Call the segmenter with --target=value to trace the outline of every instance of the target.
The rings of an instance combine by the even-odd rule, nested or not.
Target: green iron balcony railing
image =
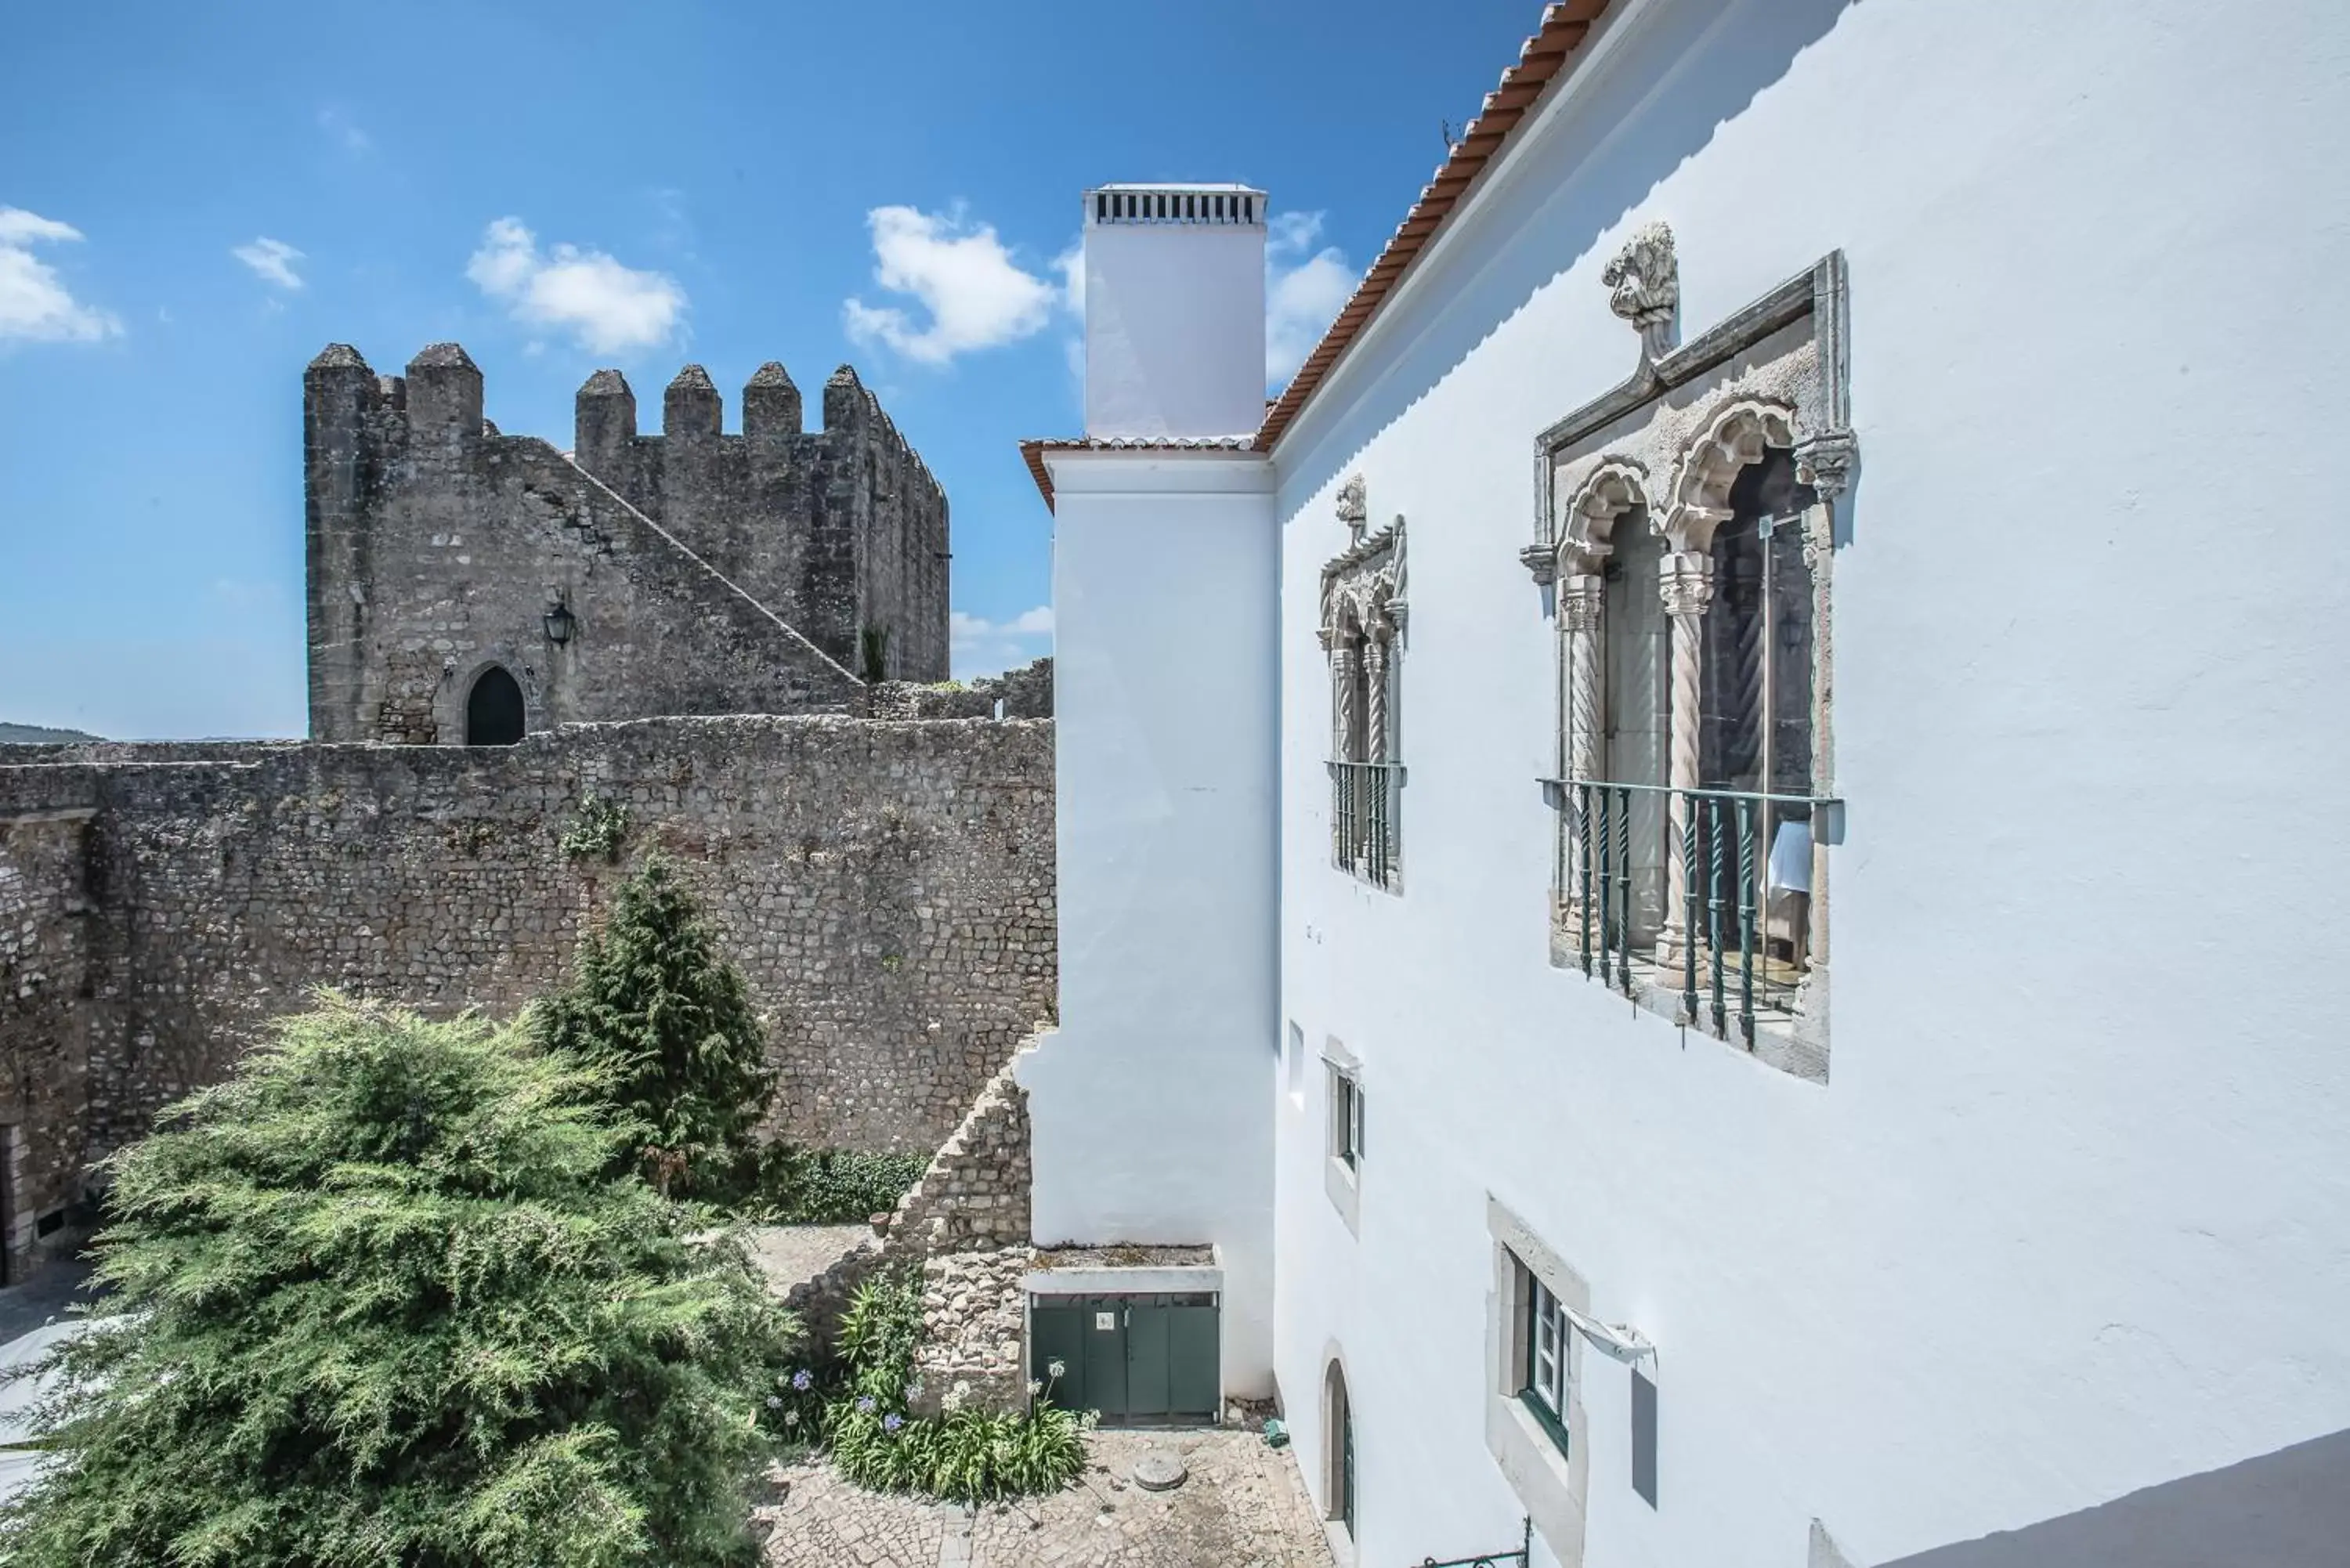
[[[1585,974],[1632,996],[1643,981],[1678,993],[1681,1019],[1752,1046],[1758,1019],[1791,1016],[1808,961],[1807,929],[1812,836],[1816,820],[1842,803],[1831,797],[1546,777],[1544,794],[1564,817],[1557,913]]]
[[[1333,857],[1336,865],[1381,888],[1394,888],[1399,871],[1395,829],[1398,798],[1405,776],[1402,763],[1332,761],[1326,763],[1333,782]]]

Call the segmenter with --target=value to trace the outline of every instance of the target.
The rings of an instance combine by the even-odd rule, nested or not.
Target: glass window
[[[1525,1384],[1520,1394],[1564,1448],[1566,1440],[1571,1326],[1562,1304],[1543,1281],[1528,1272]]]
[[[1334,1132],[1335,1154],[1350,1168],[1357,1167],[1363,1151],[1363,1131],[1364,1096],[1358,1085],[1343,1072],[1335,1075]]]

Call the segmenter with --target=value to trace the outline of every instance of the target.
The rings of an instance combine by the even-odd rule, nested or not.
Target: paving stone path
[[[756,1511],[761,1523],[772,1526],[764,1559],[767,1568],[1331,1568],[1332,1559],[1289,1450],[1269,1450],[1252,1431],[1207,1429],[1158,1432],[1097,1431],[1089,1438],[1089,1469],[1078,1483],[1052,1496],[973,1510],[913,1499],[877,1496],[848,1486],[821,1459],[778,1466],[772,1474],[777,1495]],[[1133,1465],[1155,1448],[1179,1451],[1190,1477],[1171,1491],[1153,1492],[1134,1484]]]

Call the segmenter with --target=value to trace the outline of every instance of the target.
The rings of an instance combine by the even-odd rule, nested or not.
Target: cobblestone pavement
[[[1268,1450],[1256,1434],[1239,1430],[1192,1429],[1174,1431],[1097,1431],[1089,1439],[1089,1468],[1079,1483],[1056,1494],[978,1509],[863,1492],[846,1484],[821,1459],[778,1466],[772,1474],[777,1494],[756,1516],[773,1527],[764,1559],[767,1568],[1331,1568],[1332,1558],[1289,1449]],[[1150,1449],[1169,1448],[1182,1455],[1190,1478],[1170,1492],[1146,1491],[1131,1480],[1134,1462]]]

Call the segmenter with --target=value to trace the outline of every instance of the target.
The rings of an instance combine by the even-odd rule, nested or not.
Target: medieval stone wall
[[[1021,669],[965,682],[925,683],[893,681],[876,683],[867,689],[865,713],[870,717],[905,720],[951,718],[1050,718],[1053,714],[1053,660],[1047,655]]]
[[[523,687],[528,727],[660,714],[847,711],[858,703],[862,688],[847,668],[653,518],[541,440],[502,436],[482,421],[482,376],[454,344],[421,353],[404,379],[378,379],[355,351],[338,347],[323,353],[305,375],[311,732],[314,739],[462,743],[467,697],[485,670],[501,667]],[[568,640],[558,644],[546,631],[546,612],[559,602],[573,617]]]
[[[87,1066],[83,1025],[86,992],[90,982],[93,899],[88,878],[88,827],[96,814],[88,790],[68,786],[51,794],[47,808],[0,812],[0,1158],[7,1165],[5,1185],[0,1185],[0,1239],[10,1260],[22,1262],[30,1251],[68,1245],[75,1238],[65,1229],[65,1210],[78,1191]]]
[[[32,935],[36,962],[0,948],[0,982],[14,995],[33,966],[48,973],[32,1005],[4,1013],[7,1051],[64,1084],[87,1056],[87,1134],[37,1133],[47,1158],[68,1167],[142,1133],[161,1106],[221,1076],[265,1023],[321,983],[444,1012],[469,1005],[505,1013],[560,981],[584,923],[596,917],[628,863],[658,849],[706,903],[764,1015],[782,1082],[771,1132],[801,1143],[904,1152],[936,1149],[1055,999],[1053,730],[1038,722],[879,723],[842,717],[670,718],[565,728],[511,747],[255,746],[248,762],[201,746],[201,760],[124,761],[141,747],[105,747],[109,761],[0,765],[0,822],[7,822],[0,919]],[[627,809],[620,865],[567,857],[558,842],[591,798]]]

